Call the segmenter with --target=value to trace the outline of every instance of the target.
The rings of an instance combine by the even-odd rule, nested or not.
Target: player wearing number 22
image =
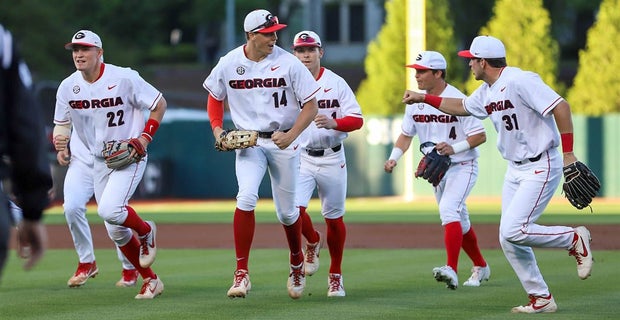
[[[306,67],[290,53],[276,45],[278,31],[287,26],[279,23],[278,18],[266,10],[258,9],[247,14],[244,21],[244,29],[247,42],[223,56],[205,80],[203,86],[209,93],[207,108],[213,133],[217,142],[221,140],[223,121],[223,100],[227,101],[235,129],[260,131],[256,147],[235,150],[235,166],[238,185],[237,202],[233,220],[233,229],[236,254],[236,267],[231,288],[227,292],[228,297],[246,297],[251,287],[249,272],[249,256],[255,229],[255,209],[258,198],[258,189],[265,173],[269,172],[277,216],[284,228],[290,252],[290,269],[287,285],[289,296],[294,299],[300,298],[305,287],[304,260],[301,244],[301,222],[298,209],[295,205],[295,198],[301,149],[299,136],[315,118],[318,108],[315,97],[320,87]]]
[[[556,191],[561,180],[563,167],[576,162],[577,158],[573,152],[573,128],[569,104],[546,84],[541,79],[537,74],[506,65],[506,52],[503,42],[491,36],[478,36],[473,41],[469,50],[460,51],[458,55],[470,59],[469,65],[476,79],[485,82],[467,98],[446,98],[409,91],[405,92],[403,102],[410,104],[424,102],[433,106],[446,113],[456,115],[470,115],[482,119],[489,117],[498,133],[497,146],[501,154],[508,162],[502,193],[502,210],[499,231],[500,244],[505,256],[515,272],[529,297],[529,304],[512,308],[513,313],[529,313],[556,312],[557,305],[538,267],[533,248],[564,248],[577,259],[578,278],[585,279],[590,275],[593,262],[590,246],[590,233],[585,227],[545,226],[536,223]],[[561,142],[563,155],[557,150]]]
[[[469,217],[466,200],[476,182],[478,174],[478,165],[477,160],[479,153],[476,147],[486,141],[485,130],[480,120],[470,117],[460,117],[448,115],[424,103],[417,103],[407,107],[403,118],[402,131],[395,143],[393,151],[383,167],[386,172],[391,173],[401,155],[409,148],[413,137],[417,134],[421,143],[431,142],[439,154],[450,156],[451,164],[443,177],[434,188],[435,197],[439,206],[439,213],[444,232],[444,240],[447,257],[446,265],[432,269],[436,281],[445,282],[450,289],[456,289],[458,285],[457,268],[461,247],[473,262],[472,275],[462,285],[479,287],[481,282],[489,279],[490,269],[479,249],[477,237]],[[445,81],[447,62],[439,52],[431,51],[423,51],[417,57],[415,63],[407,66],[416,70],[415,77],[420,90],[443,97],[466,97],[460,91]],[[420,148],[425,152],[431,151]]]
[[[166,101],[158,90],[141,78],[137,72],[131,69],[103,63],[102,43],[98,35],[88,30],[80,30],[73,36],[72,41],[66,44],[65,48],[72,51],[73,62],[77,70],[63,81],[58,88],[54,119],[55,127],[55,137],[61,134],[79,140],[86,149],[89,157],[80,168],[85,170],[84,177],[92,180],[98,213],[104,220],[109,236],[144,279],[142,287],[135,299],[152,299],[163,292],[163,283],[150,267],[156,256],[155,225],[152,221],[144,221],[128,203],[143,175],[147,161],[147,155],[143,152],[141,159],[121,169],[111,169],[105,164],[104,155],[116,141],[130,139],[144,151],[153,138],[166,109]],[[150,117],[145,123],[146,111]],[[134,147],[133,154],[139,149]]]
[[[322,88],[317,95],[319,111],[313,122],[304,133],[307,143],[301,155],[301,172],[298,182],[296,202],[299,207],[302,221],[302,233],[307,241],[305,253],[305,275],[312,275],[317,271],[319,264],[319,254],[323,242],[322,235],[314,229],[311,219],[306,210],[315,188],[317,188],[327,229],[326,238],[331,259],[328,280],[328,297],[341,297],[345,296],[341,266],[346,236],[346,228],[343,220],[347,187],[347,173],[345,153],[342,142],[348,135],[347,133],[361,128],[363,124],[361,109],[351,89],[343,79],[328,69],[320,66],[324,51],[321,40],[317,34],[311,31],[301,31],[294,37],[293,44],[294,55],[307,67]]]

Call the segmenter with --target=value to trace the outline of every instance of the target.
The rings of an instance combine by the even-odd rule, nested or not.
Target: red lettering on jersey
[[[422,123],[447,123],[458,122],[457,116],[442,114],[443,115],[429,114],[416,114],[411,118],[415,121],[413,122]]]
[[[229,80],[229,86],[233,89],[243,89],[264,88],[269,88],[286,87],[287,85],[285,78],[264,78],[266,79],[254,78],[256,79],[251,79]]]
[[[494,112],[506,110],[510,109],[514,109],[514,105],[509,101],[511,100],[499,100],[501,101],[493,102],[489,103],[485,108],[486,112],[490,115]]]
[[[89,100],[72,100],[68,102],[69,106],[73,109],[90,109],[114,107],[120,105],[124,105],[123,101],[121,97],[116,97],[114,98],[95,99]]]
[[[326,99],[317,100],[318,106],[320,109],[339,108],[340,106],[338,99],[334,99],[330,100]]]

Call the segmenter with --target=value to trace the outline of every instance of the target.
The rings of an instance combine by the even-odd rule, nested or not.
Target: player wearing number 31
[[[585,279],[590,275],[593,262],[590,246],[590,233],[585,227],[545,226],[536,223],[556,191],[561,180],[563,167],[576,162],[577,158],[573,152],[573,128],[569,104],[540,79],[537,74],[506,65],[505,45],[499,40],[490,36],[478,36],[473,41],[469,50],[460,51],[458,55],[470,59],[469,65],[476,79],[485,82],[467,98],[445,98],[406,90],[403,101],[408,104],[424,102],[446,113],[456,115],[472,115],[481,119],[489,117],[498,133],[497,144],[500,153],[508,162],[502,193],[502,210],[499,231],[499,240],[504,253],[529,297],[529,304],[512,308],[513,313],[556,312],[557,306],[540,271],[532,248],[564,248],[577,259],[578,278]],[[562,144],[563,155],[557,149]]]
[[[220,144],[223,127],[223,101],[227,100],[235,129],[259,131],[257,146],[236,150],[235,166],[238,185],[237,203],[233,220],[233,229],[236,254],[236,268],[233,279],[233,284],[227,293],[230,298],[245,297],[251,288],[249,272],[249,255],[255,229],[255,217],[254,212],[258,198],[258,190],[265,173],[269,171],[272,193],[278,219],[282,223],[290,251],[290,270],[287,285],[289,296],[294,299],[300,298],[305,287],[304,259],[301,247],[301,221],[295,199],[301,149],[298,137],[308,126],[317,114],[318,106],[315,96],[320,88],[306,67],[290,53],[276,45],[278,31],[287,26],[279,23],[278,18],[266,10],[255,10],[245,15],[244,28],[247,42],[223,56],[205,80],[202,86],[209,92],[207,108],[214,137]]]
[[[78,138],[92,159],[85,161],[93,165],[83,167],[85,171],[84,176],[89,177],[92,170],[95,197],[98,207],[98,215],[104,219],[108,234],[125,256],[136,268],[144,280],[141,290],[135,299],[151,299],[163,292],[163,283],[150,267],[155,258],[156,250],[155,234],[156,228],[153,222],[143,220],[128,203],[144,173],[147,159],[146,148],[153,138],[166,110],[166,102],[161,93],[139,76],[137,72],[131,69],[103,63],[103,52],[101,38],[90,30],[80,30],[73,36],[72,41],[66,44],[65,48],[72,51],[73,62],[77,70],[63,81],[58,88],[54,120],[55,125],[53,137]],[[104,157],[109,154],[119,154],[114,149],[117,141],[129,140],[132,162],[121,168],[115,169],[109,168]],[[145,125],[145,116],[148,111],[149,117]],[[71,134],[71,125],[75,134]]]

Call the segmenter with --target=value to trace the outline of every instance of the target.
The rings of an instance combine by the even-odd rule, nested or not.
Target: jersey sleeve
[[[485,88],[486,84],[483,84],[478,88],[469,96],[464,99],[462,103],[465,110],[473,116],[481,120],[486,118],[490,115],[486,112],[484,100],[485,100]]]
[[[343,78],[339,77],[338,76],[339,96],[340,104],[342,109],[341,113],[343,117],[349,116],[359,118],[363,118],[362,115],[361,107],[358,102],[353,91]]]
[[[152,110],[157,106],[157,104],[162,97],[162,93],[149,83],[140,76],[138,72],[132,70],[129,74],[129,78],[132,84],[134,96],[133,97],[136,105],[140,106],[145,109]]]
[[[223,72],[228,61],[227,56],[223,56],[218,62],[204,81],[203,84],[203,88],[209,92],[216,100],[222,101],[226,99],[226,87],[224,82],[225,78]]]
[[[311,73],[305,65],[298,59],[291,54],[288,60],[289,60],[291,64],[290,73],[290,77],[293,83],[293,87],[297,100],[303,105],[310,100],[315,97],[320,88],[320,86],[314,78]]]
[[[412,137],[416,135],[417,131],[413,119],[413,112],[414,108],[417,108],[418,104],[413,104],[411,105],[407,105],[405,110],[405,114],[404,114],[401,128],[402,132],[402,134],[408,137]]]
[[[564,99],[543,81],[538,74],[531,72],[524,72],[522,76],[514,80],[512,84],[515,87],[517,92],[527,106],[544,116],[548,116],[553,109]]]

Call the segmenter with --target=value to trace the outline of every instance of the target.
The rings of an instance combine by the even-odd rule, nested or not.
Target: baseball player
[[[54,146],[57,152],[57,161],[62,166],[68,166],[64,182],[64,213],[78,257],[78,267],[67,283],[69,287],[78,287],[84,285],[90,277],[94,277],[98,274],[90,226],[86,217],[87,204],[94,194],[93,169],[93,158],[79,138],[71,139],[67,136],[58,135],[53,137]],[[118,257],[122,265],[121,279],[116,283],[116,287],[124,287],[135,286],[137,279],[137,272],[131,263],[125,257],[117,246]]]
[[[312,121],[317,113],[318,108],[315,96],[320,88],[306,67],[290,53],[276,45],[278,31],[287,26],[278,22],[278,18],[266,10],[258,9],[247,14],[244,21],[244,28],[247,42],[223,56],[205,80],[203,86],[209,93],[207,108],[215,140],[221,142],[223,107],[223,101],[227,100],[233,123],[237,129],[260,131],[257,147],[236,150],[236,174],[239,187],[233,225],[237,264],[232,285],[227,294],[231,298],[246,296],[251,287],[248,264],[255,226],[254,211],[257,203],[259,187],[265,173],[268,169],[278,220],[283,224],[290,251],[290,270],[287,286],[289,296],[294,299],[300,298],[305,287],[304,260],[301,245],[301,223],[298,210],[295,205],[295,194],[299,172],[300,142],[297,138]],[[300,111],[298,100],[303,107]]]
[[[49,203],[48,191],[52,189],[52,180],[45,147],[47,143],[44,132],[44,127],[32,88],[32,79],[29,69],[21,57],[11,33],[0,24],[0,181],[5,179],[10,180],[13,195],[23,211],[23,219],[17,226],[18,248],[28,248],[28,250],[17,250],[20,256],[27,259],[23,267],[28,270],[38,263],[44,254],[46,245],[45,229],[41,221],[43,211]],[[8,195],[0,189],[0,277],[3,270],[9,250],[10,218]]]
[[[458,263],[461,246],[473,263],[471,277],[462,285],[477,287],[490,277],[490,268],[481,253],[477,241],[477,237],[471,224],[466,204],[466,200],[477,180],[478,170],[477,160],[479,153],[476,147],[486,141],[486,134],[481,121],[475,118],[450,116],[424,103],[407,106],[403,120],[402,131],[397,140],[390,156],[383,167],[386,172],[391,173],[401,155],[408,150],[413,137],[417,134],[421,142],[433,142],[439,154],[451,156],[451,165],[439,184],[434,189],[435,197],[438,204],[441,222],[444,229],[444,239],[447,256],[446,266],[433,268],[435,280],[447,283],[447,288],[454,289],[458,288]],[[417,57],[415,63],[407,66],[416,70],[415,77],[419,88],[427,93],[443,97],[465,98],[465,95],[445,81],[447,65],[445,58],[437,51],[423,51]]]
[[[315,188],[318,188],[318,195],[321,201],[322,212],[327,228],[326,238],[331,258],[328,280],[328,297],[345,297],[341,266],[346,236],[346,227],[343,220],[347,187],[347,172],[343,140],[348,136],[347,132],[359,129],[363,124],[362,112],[353,92],[344,79],[328,69],[321,66],[321,59],[324,53],[321,40],[314,31],[301,31],[295,35],[293,42],[293,53],[310,71],[322,89],[316,95],[319,107],[319,112],[304,133],[307,141],[301,155],[301,167],[297,185],[296,204],[299,208],[302,222],[302,233],[307,241],[304,254],[305,275],[312,275],[318,270],[320,250],[324,240],[319,232],[314,229],[311,219],[306,210]]]
[[[156,256],[156,228],[153,222],[143,220],[128,203],[144,173],[147,157],[122,169],[111,170],[106,166],[102,152],[117,140],[136,138],[145,149],[152,140],[166,109],[166,102],[161,93],[139,76],[137,72],[131,69],[103,63],[103,52],[101,38],[90,30],[79,30],[64,47],[72,52],[73,61],[77,71],[62,81],[57,92],[54,121],[55,125],[53,136],[70,136],[72,141],[79,140],[86,149],[92,163],[92,167],[82,173],[85,180],[92,174],[95,198],[98,206],[98,215],[104,219],[106,228],[111,238],[144,279],[142,287],[135,299],[151,299],[161,294],[164,288],[163,283],[150,267]],[[85,169],[76,166],[76,174]],[[145,124],[146,112],[149,120]],[[131,232],[136,231],[138,238]]]
[[[508,162],[502,194],[502,211],[499,230],[500,243],[506,258],[513,268],[530,299],[528,304],[512,308],[513,313],[529,313],[556,312],[557,305],[537,265],[535,256],[532,248],[563,248],[576,258],[578,275],[582,279],[587,279],[591,272],[593,261],[590,246],[590,233],[586,227],[546,226],[536,224],[561,181],[563,166],[578,161],[573,152],[573,128],[569,104],[540,79],[537,74],[506,65],[504,43],[491,36],[478,36],[473,41],[469,50],[460,51],[458,55],[470,59],[469,65],[476,79],[485,82],[467,98],[447,98],[410,91],[405,92],[403,102],[410,104],[424,102],[446,113],[456,115],[472,115],[481,119],[490,118],[498,132],[497,145],[499,152]],[[563,154],[557,150],[561,142]]]

